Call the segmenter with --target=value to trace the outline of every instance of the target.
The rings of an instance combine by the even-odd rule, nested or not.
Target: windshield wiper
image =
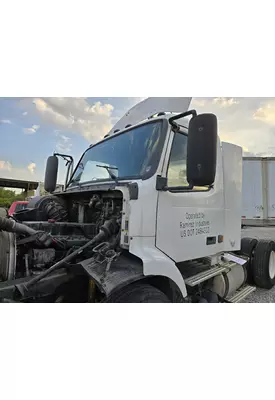
[[[116,176],[111,170],[118,170],[118,168],[109,166],[101,165],[95,165],[100,168],[104,168],[108,171],[109,175],[113,181],[114,180],[117,184],[118,182],[118,180]]]

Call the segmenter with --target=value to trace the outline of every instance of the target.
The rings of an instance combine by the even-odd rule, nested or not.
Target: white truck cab
[[[52,194],[47,201],[42,199],[39,204],[47,202],[55,205],[53,214],[58,216],[59,232],[65,232],[70,224],[76,225],[78,229],[94,231],[90,246],[92,255],[81,258],[82,247],[72,253],[74,257],[80,257],[77,262],[82,268],[95,289],[92,298],[112,302],[240,302],[259,286],[268,289],[275,285],[275,275],[273,265],[275,245],[274,241],[259,241],[249,238],[241,240],[242,172],[242,149],[238,146],[219,141],[217,119],[213,114],[197,114],[195,110],[189,110],[191,98],[149,98],[130,109],[103,139],[86,150],[73,171],[72,165],[73,161],[70,156],[57,154],[69,162],[65,186],[61,193],[55,193],[59,158],[55,154],[48,159],[45,178],[45,190]],[[56,221],[41,224],[51,232],[56,232]],[[44,272],[43,278],[63,263],[59,261]]]

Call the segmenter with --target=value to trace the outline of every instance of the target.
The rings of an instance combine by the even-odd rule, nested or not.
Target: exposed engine
[[[95,237],[95,244],[107,238],[118,245],[119,241],[122,207],[122,192],[98,192],[93,195],[82,195],[80,200],[79,194],[68,196],[65,200],[55,196],[46,196],[32,199],[28,209],[20,211],[11,218],[0,217],[0,282],[28,277],[33,277],[45,274],[46,271],[59,262],[69,259],[72,254],[76,263],[93,256],[93,246],[89,246]],[[76,249],[83,249],[78,254]]]

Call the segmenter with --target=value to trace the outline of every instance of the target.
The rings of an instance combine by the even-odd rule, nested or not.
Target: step
[[[231,297],[230,298],[226,298],[227,301],[231,303],[238,303],[245,299],[247,297],[253,292],[256,290],[256,287],[248,285],[246,285],[241,288]]]
[[[195,286],[212,278],[228,270],[228,265],[223,265],[225,266],[217,266],[210,268],[205,271],[204,271],[192,276],[185,279],[185,284],[191,287],[195,287]]]

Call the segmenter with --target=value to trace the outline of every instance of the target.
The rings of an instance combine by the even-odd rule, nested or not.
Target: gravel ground
[[[242,237],[248,237],[260,239],[271,239],[275,240],[275,227],[247,227],[242,230]],[[244,303],[275,303],[275,286],[270,290],[258,289],[247,297],[244,301]]]

